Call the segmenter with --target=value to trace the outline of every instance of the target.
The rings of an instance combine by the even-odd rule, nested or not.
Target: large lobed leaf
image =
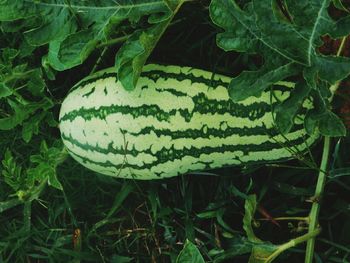
[[[229,86],[229,92],[232,99],[238,102],[251,96],[259,96],[261,92],[276,82],[292,76],[303,76],[304,80],[298,85],[305,87],[295,89],[291,94],[291,98],[277,108],[277,125],[282,132],[288,132],[292,127],[295,118],[303,102],[307,97],[310,89],[321,90],[320,83],[326,82],[328,87],[345,78],[350,73],[350,59],[345,57],[325,56],[318,52],[318,47],[322,44],[321,37],[327,34],[338,38],[350,34],[350,15],[335,22],[329,15],[328,10],[331,0],[317,0],[297,1],[289,0],[279,1],[257,0],[245,1],[245,5],[240,6],[236,0],[212,0],[210,7],[210,14],[212,21],[225,31],[217,34],[217,45],[226,51],[248,52],[262,54],[265,63],[258,71],[244,71],[238,77],[233,78]],[[323,135],[336,136],[345,136],[345,129],[341,122],[334,114],[330,114],[329,101],[331,97],[325,92],[321,92],[320,101],[327,106],[314,124],[312,131],[319,130]],[[310,126],[310,114],[306,119],[306,126]],[[311,92],[311,96],[319,92]]]
[[[167,19],[173,13],[164,0],[121,0],[115,1],[111,0],[97,1],[90,0],[84,1],[80,1],[74,0],[70,1],[58,0],[34,1],[12,0],[5,0],[0,2],[0,21],[13,22],[22,21],[22,28],[26,41],[33,46],[41,46],[49,43],[49,52],[48,61],[52,67],[58,70],[63,70],[71,68],[82,63],[92,51],[98,43],[107,41],[109,36],[109,32],[108,28],[112,25],[118,25],[125,20],[136,22],[143,16],[147,16],[150,23],[157,23]]]

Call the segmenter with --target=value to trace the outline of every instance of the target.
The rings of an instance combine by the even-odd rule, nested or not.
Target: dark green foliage
[[[298,81],[298,87],[309,87],[294,94],[286,104],[276,108],[282,130],[288,130],[297,108],[310,89],[316,108],[310,112],[305,124],[309,130],[322,129],[324,134],[344,134],[344,127],[330,110],[337,112],[350,99],[335,95],[332,103],[328,102],[330,85],[346,76],[348,71],[348,58],[335,58],[336,50],[329,56],[322,55],[318,47],[323,44],[320,37],[325,31],[335,38],[349,34],[349,4],[345,1],[261,1],[230,1],[212,1],[211,16],[218,28],[213,25],[208,14],[209,0],[183,4],[159,41],[143,34],[152,30],[171,17],[178,1],[157,1],[148,8],[141,8],[143,1],[133,1],[135,8],[123,8],[129,1],[87,1],[1,1],[0,8],[0,252],[0,262],[186,262],[188,256],[209,262],[251,262],[260,256],[269,256],[284,243],[305,234],[307,226],[303,218],[308,216],[313,198],[321,147],[317,145],[301,162],[293,161],[278,165],[248,167],[244,170],[229,168],[190,175],[154,182],[145,182],[118,180],[90,172],[68,157],[61,144],[57,125],[59,104],[72,86],[94,68],[115,66],[115,56],[126,36],[138,36],[129,40],[125,48],[137,46],[147,50],[158,41],[148,61],[191,66],[238,77],[233,80],[232,93],[237,88],[239,96],[256,94],[271,82],[289,76]],[[318,236],[314,255],[318,262],[349,262],[350,222],[349,204],[350,178],[350,141],[348,136],[333,140],[326,188],[321,200],[320,224],[323,232]],[[124,57],[126,77],[133,84],[146,57],[140,56],[136,59]],[[301,245],[283,252],[274,262],[304,262],[305,245]],[[226,6],[230,12],[223,10],[222,17],[228,19],[213,18],[213,4]],[[305,24],[306,42],[298,39],[295,29]],[[330,18],[326,11],[336,8],[342,10],[341,18]],[[249,22],[262,18],[260,23],[241,28],[239,21]],[[247,83],[256,89],[245,93],[239,83]],[[315,11],[319,11],[326,20],[315,23]],[[322,9],[304,8],[303,4],[312,2],[316,8],[322,3]],[[217,43],[222,48],[239,52],[225,52],[216,46],[215,36],[218,32]],[[101,5],[112,5],[112,9],[95,9]],[[65,8],[53,8],[52,2],[60,4]],[[310,31],[315,24],[317,29],[311,38]],[[127,54],[144,54],[130,49]],[[272,220],[279,217],[291,217],[287,220]],[[116,46],[105,45],[115,39]],[[312,53],[305,49],[310,42]],[[264,57],[264,62],[257,56],[257,52]],[[78,2],[83,6],[76,8]]]
[[[242,72],[239,76],[232,80],[229,88],[232,99],[237,101],[242,100],[250,96],[257,96],[273,83],[302,73],[307,86],[306,90],[312,89],[319,90],[321,80],[325,81],[330,85],[337,85],[336,83],[350,74],[350,59],[345,57],[324,56],[318,51],[318,47],[322,45],[321,36],[328,34],[337,38],[349,35],[347,27],[349,16],[336,22],[331,18],[328,12],[331,0],[314,0],[298,2],[290,0],[280,1],[267,1],[253,0],[246,3],[242,9],[235,1],[227,0],[212,0],[210,7],[210,14],[214,23],[226,31],[217,35],[217,45],[227,51],[235,50],[239,52],[258,53],[263,56],[264,63],[258,70]],[[329,114],[323,114],[318,117],[318,121],[313,123],[313,131],[317,128],[324,136],[344,136],[346,132],[345,128],[337,117]],[[287,103],[280,105],[279,109],[286,112],[285,118],[293,120],[301,104],[305,99],[305,89],[295,89],[293,97],[301,98],[292,111]],[[281,118],[276,118],[277,125],[283,133],[288,132],[293,125]],[[323,94],[317,99],[324,103],[328,103],[330,97]],[[315,92],[310,94],[314,99]],[[331,124],[326,128],[324,123]],[[308,117],[304,121],[307,126]]]

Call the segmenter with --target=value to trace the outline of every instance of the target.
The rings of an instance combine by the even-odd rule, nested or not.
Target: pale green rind
[[[141,77],[135,90],[126,92],[114,76],[105,77],[107,73],[113,73],[114,69],[106,70],[81,81],[75,87],[63,102],[60,113],[60,129],[64,143],[74,158],[88,168],[101,173],[117,177],[143,179],[155,179],[174,176],[188,172],[240,164],[277,161],[292,158],[293,154],[288,147],[284,147],[286,140],[296,141],[298,150],[304,152],[319,136],[307,137],[304,129],[295,130],[285,136],[277,135],[271,138],[267,133],[274,127],[271,111],[262,112],[261,116],[253,121],[249,118],[240,116],[220,107],[227,104],[230,99],[225,84],[229,84],[230,78],[222,75],[214,75],[210,72],[187,67],[146,65],[143,72],[150,72],[157,70],[174,74],[184,73],[190,77],[180,81],[174,78],[159,78],[155,81],[147,77]],[[249,98],[235,105],[245,109],[252,105],[276,103],[276,96],[280,101],[288,98],[290,92],[276,90],[274,96],[265,91],[260,98]],[[225,112],[208,112],[204,114],[194,110],[199,107],[194,102],[194,98],[204,94],[203,107],[210,102],[217,103],[217,109]],[[221,130],[223,135],[228,128],[253,132],[259,128],[259,134],[246,136],[235,133],[223,136],[219,134]],[[191,77],[199,77],[209,80],[218,80],[222,85],[211,87],[202,83],[191,82]],[[148,106],[157,107],[168,117],[165,118],[140,112],[139,109],[146,111]],[[176,132],[185,132],[191,130],[195,135],[198,130],[198,137],[175,137]],[[79,115],[83,111],[90,108],[95,109],[95,116]],[[160,136],[151,131],[146,134],[137,134],[147,127],[157,130]],[[168,155],[171,149],[177,153],[187,153],[179,158]],[[253,118],[260,112],[256,106],[250,114],[244,112]],[[291,90],[295,84],[288,82],[279,83]],[[136,118],[128,109],[138,109]],[[119,106],[114,112],[110,114],[111,105]],[[217,130],[216,135],[207,136],[211,130]],[[258,150],[265,146],[270,145],[268,150]],[[201,149],[206,149],[204,153],[199,153]],[[117,111],[127,109],[123,113]],[[309,102],[303,106],[309,107]],[[231,150],[236,147],[241,150]],[[165,156],[161,161],[160,156]]]

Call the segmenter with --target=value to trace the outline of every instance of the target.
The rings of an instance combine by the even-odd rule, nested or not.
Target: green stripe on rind
[[[109,175],[130,178],[134,174],[138,175],[138,179],[148,179],[174,176],[181,173],[230,165],[245,164],[253,162],[278,161],[291,158],[292,154],[283,146],[287,142],[280,136],[273,137],[282,143],[281,145],[269,137],[276,135],[274,130],[270,103],[276,104],[275,96],[271,96],[270,92],[264,92],[260,98],[250,98],[239,103],[233,103],[229,98],[225,87],[230,80],[228,77],[186,67],[147,65],[136,89],[130,92],[125,91],[116,80],[116,75],[113,69],[98,73],[78,83],[64,102],[60,114],[60,127],[63,140],[71,154],[75,159],[90,169]],[[300,151],[305,151],[306,147],[303,143],[305,132],[302,125],[297,125],[292,133],[287,135],[293,144],[297,145]],[[287,99],[294,84],[289,82],[282,82],[274,88],[277,100]],[[307,139],[309,145],[316,141],[316,136]]]
[[[95,80],[105,79],[111,77],[115,79],[117,79],[117,74],[115,69],[113,68],[108,68],[108,69],[97,72],[92,75],[85,78],[73,86],[70,90],[70,92],[71,92],[77,89],[84,87],[89,84],[94,83],[97,81]]]
[[[133,157],[137,157],[141,153],[147,154],[156,158],[159,162],[153,162],[149,164],[151,168],[151,166],[157,163],[161,163],[167,161],[172,161],[176,159],[179,159],[185,156],[191,156],[195,157],[199,159],[200,156],[203,152],[209,154],[215,152],[241,152],[245,155],[255,151],[267,151],[275,149],[278,145],[278,143],[268,140],[263,141],[259,144],[253,144],[255,143],[248,144],[230,145],[208,146],[196,147],[192,146],[184,147],[180,149],[177,149],[173,146],[166,148],[165,147],[155,153],[150,149],[148,149],[141,151],[136,150],[134,147],[130,149],[127,147],[115,148],[111,142],[107,148],[103,148],[96,146],[92,146],[88,144],[83,144],[76,140],[70,137],[62,136],[62,137],[67,144],[68,142],[74,147],[79,147],[80,149],[94,153],[99,153],[107,155],[109,154],[116,155],[125,155]],[[284,142],[286,147],[291,147],[294,145],[300,144],[305,141],[303,137],[299,137],[293,140]],[[301,131],[296,131],[299,133]]]
[[[86,109],[83,105],[80,109],[69,112],[61,117],[60,121],[73,120],[77,117],[81,117],[85,120],[90,120],[93,118],[105,119],[106,116],[115,113],[130,114],[135,118],[142,116],[146,117],[151,116],[156,118],[161,121],[166,120],[178,113],[187,121],[191,121],[193,113],[208,114],[222,114],[229,113],[233,116],[244,118],[246,118],[252,121],[259,119],[267,112],[271,109],[271,105],[264,103],[254,103],[248,106],[243,106],[237,103],[227,101],[227,103],[223,102],[216,102],[211,100],[207,100],[204,98],[193,97],[194,108],[190,111],[187,109],[173,109],[167,112],[157,105],[144,105],[137,107],[131,107],[127,105],[116,105],[102,106],[98,108],[92,108]]]
[[[229,165],[228,161],[232,158],[236,158],[236,164],[246,163],[252,160],[245,160],[247,156],[251,159],[257,157],[260,152],[264,154],[260,158],[267,161],[272,158],[271,151],[278,149],[287,150],[280,146],[291,146],[292,151],[294,146],[298,146],[300,151],[305,151],[307,144],[304,144],[304,135],[302,131],[296,130],[294,135],[295,139],[288,142],[279,136],[274,139],[262,140],[260,144],[234,145],[208,146],[197,148],[192,147],[190,148],[183,147],[182,149],[171,149],[171,154],[166,155],[168,149],[160,149],[160,151],[155,153],[149,149],[142,151],[138,151],[129,146],[125,148],[126,142],[120,149],[115,149],[111,143],[107,149],[102,149],[99,147],[81,143],[71,138],[64,137],[65,143],[76,155],[84,156],[86,162],[98,164],[103,167],[102,163],[108,162],[108,167],[113,166],[118,170],[122,166],[136,170],[151,170],[151,167],[156,167],[176,160],[180,160],[184,158],[193,158],[194,163],[187,166],[191,170],[195,170],[191,167],[201,162],[206,163],[203,159],[203,155],[221,154],[225,153],[225,159],[216,164],[214,167],[217,167]],[[283,159],[292,157],[292,154],[285,150]],[[308,143],[309,147],[316,140],[308,138]],[[151,162],[143,163],[139,160],[151,160]],[[124,162],[125,157],[129,160],[127,166]],[[281,160],[281,155],[277,155],[273,157]],[[163,176],[166,176],[167,171],[162,171]],[[93,161],[100,158],[99,162]],[[151,174],[146,178],[152,178]],[[173,174],[174,171],[167,172]],[[292,137],[293,133],[288,136]],[[208,167],[212,168],[209,163]]]
[[[209,154],[204,152],[197,153],[201,155],[203,160],[199,160],[199,156],[185,155],[180,158],[175,158],[172,160],[167,159],[167,161],[148,164],[140,166],[129,163],[130,155],[124,154],[121,162],[116,164],[109,160],[101,161],[92,160],[85,156],[80,155],[70,149],[70,151],[74,158],[89,168],[94,167],[98,171],[105,174],[117,177],[122,177],[129,178],[133,176],[144,180],[175,176],[186,172],[190,172],[207,169],[205,170],[221,167],[244,164],[245,165],[253,163],[266,163],[275,162],[277,159],[269,159],[272,155],[279,157],[278,161],[284,161],[293,158],[293,151],[305,152],[308,146],[312,146],[312,144],[316,142],[316,138],[309,138],[305,141],[302,137],[290,142],[294,145],[290,148],[276,147],[277,143],[269,150],[268,145],[262,146],[261,151],[257,151],[254,147],[254,152],[249,152],[245,155],[240,150],[232,151],[233,150],[226,151],[221,150],[216,152],[209,148]],[[186,159],[192,159],[192,165],[187,165],[186,170],[180,171],[181,163]],[[213,163],[213,159],[219,159],[220,156],[222,158],[222,162]],[[175,163],[178,162],[178,164],[172,165],[173,169],[165,168],[161,167],[169,167],[171,163]],[[142,158],[142,153],[137,157]],[[202,165],[201,169],[197,168]],[[216,158],[212,156],[216,154]],[[265,151],[262,150],[264,147]]]

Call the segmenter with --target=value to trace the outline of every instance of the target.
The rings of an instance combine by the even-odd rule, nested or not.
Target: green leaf
[[[174,13],[165,20],[161,19],[162,22],[156,24],[150,27],[145,30],[136,30],[128,39],[118,51],[115,60],[115,64],[118,74],[118,78],[121,82],[123,86],[126,90],[132,90],[136,87],[137,81],[141,73],[144,64],[160,38],[168,26],[172,19],[175,14]],[[183,1],[181,0],[175,0],[173,8],[177,10],[181,5]],[[151,22],[155,22],[155,18],[153,18]]]
[[[60,36],[64,37],[66,35],[73,33],[77,30],[77,19],[73,16],[72,16],[70,8],[62,8],[51,6],[50,5],[46,6],[38,4],[37,9],[41,15],[42,22],[40,26],[33,29],[25,32],[24,35],[27,41],[31,45],[36,46],[40,46],[48,43],[53,40],[60,38]]]
[[[31,72],[28,78],[29,78],[28,84],[27,87],[30,92],[35,96],[39,96],[43,94],[44,89],[46,86],[42,76],[42,72],[41,69],[37,68]]]
[[[224,218],[225,210],[227,209],[223,208],[220,208],[216,210],[217,214],[216,212],[216,219],[218,223],[222,228],[231,233],[235,233],[236,231],[233,230],[228,223],[225,222],[223,216]]]
[[[179,254],[176,260],[176,263],[203,263],[205,262],[197,247],[190,241],[187,239],[183,248]]]
[[[22,137],[25,142],[28,143],[31,139],[34,133],[35,134],[37,135],[39,131],[39,125],[42,120],[46,117],[47,113],[48,112],[42,112],[38,114],[36,114],[28,119],[27,121],[23,123],[22,133]]]
[[[53,147],[48,147],[45,141],[42,141],[40,147],[40,154],[30,155],[31,167],[27,171],[28,177],[32,178],[32,180],[40,182],[48,178],[48,184],[55,188],[59,190],[63,189],[61,184],[57,178],[56,167],[61,162],[63,153],[59,148]]]
[[[288,21],[279,19],[271,10],[271,5],[269,1],[253,0],[253,8],[256,18],[256,24],[258,28],[260,37],[264,43],[285,56],[285,57],[306,65],[310,65],[315,51],[315,47],[320,45],[320,36],[326,33],[333,27],[334,23],[328,14],[327,10],[331,0],[314,0],[301,2],[299,1],[284,1],[287,10],[290,15],[287,20]]]
[[[331,0],[290,1],[292,0],[276,1],[247,0],[243,3],[233,0],[212,0],[210,7],[210,15],[213,22],[224,31],[217,34],[217,45],[226,51],[234,50],[240,52],[257,53],[263,56],[264,63],[259,70],[253,71],[244,71],[229,83],[229,96],[235,101],[240,101],[252,96],[258,96],[267,88],[276,82],[286,78],[303,74],[307,84],[304,89],[294,90],[289,99],[277,108],[276,124],[283,133],[290,131],[302,102],[307,96],[311,96],[315,108],[307,113],[305,120],[305,127],[310,134],[317,130],[330,136],[344,135],[343,125],[336,117],[327,110],[332,96],[329,86],[334,84],[348,76],[350,72],[350,59],[343,57],[326,56],[319,54],[318,47],[322,45],[321,37],[327,34],[338,37],[346,35],[350,32],[348,16],[335,21],[329,16],[328,11]],[[334,128],[327,128],[333,122]],[[308,95],[311,88],[314,92]]]
[[[27,118],[36,111],[40,109],[47,110],[53,106],[53,102],[47,98],[45,96],[41,101],[35,102],[30,102],[30,103],[22,101],[23,102],[16,101],[9,99],[7,99],[8,103],[13,110],[14,112],[8,117],[7,117],[0,119],[0,130],[10,130],[17,126],[18,125],[22,124]]]
[[[249,241],[257,243],[262,243],[262,241],[255,236],[252,226],[252,221],[253,221],[256,208],[257,204],[256,197],[256,195],[249,195],[245,202],[244,208],[245,206],[245,212],[243,220],[243,228],[245,231]]]
[[[49,49],[48,53],[47,58],[44,58],[43,63],[47,65],[44,68],[51,70],[48,68],[51,66],[54,70],[61,71],[65,70],[66,68],[65,64],[61,62],[58,56],[60,49],[61,41],[57,40],[54,41],[51,41],[49,45]],[[63,55],[65,55],[64,52]]]
[[[350,33],[350,15],[348,15],[348,16],[340,18],[335,24],[334,28],[330,33],[331,37],[334,38],[338,38],[349,35]]]
[[[18,166],[10,150],[8,149],[5,151],[4,158],[2,161],[3,170],[2,171],[2,175],[4,178],[5,183],[9,185],[14,191],[17,191],[22,187],[24,183],[24,179],[21,166]]]
[[[247,24],[245,25],[253,24],[254,22],[253,18],[244,13],[234,1],[231,2],[223,0],[213,0],[210,5],[210,16],[214,24],[224,29],[226,31],[222,33],[218,33],[216,40],[218,46],[226,51],[251,52],[255,52],[259,44],[259,39],[250,31],[249,27],[241,25]]]
[[[134,259],[131,257],[127,257],[114,254],[111,259],[111,263],[128,263],[133,261]]]
[[[289,64],[282,65],[273,69],[264,67],[257,71],[246,71],[242,73],[237,77],[232,79],[229,85],[229,94],[233,101],[240,101],[252,96],[258,97],[268,87],[277,82],[297,73],[298,69],[297,65],[293,63],[287,63]]]
[[[350,176],[350,167],[346,167],[344,168],[338,168],[330,170],[329,174],[329,178],[334,179],[338,178],[339,177],[346,176]]]
[[[294,121],[297,114],[304,101],[309,94],[311,87],[304,82],[298,82],[293,90],[290,94],[290,97],[281,104],[277,106],[275,110],[276,116],[276,122],[278,129],[279,127],[280,132],[284,134],[289,132],[294,124]]]
[[[255,236],[252,226],[252,223],[254,216],[257,204],[256,195],[249,195],[245,202],[245,212],[243,220],[243,227],[247,235],[248,240],[252,243],[252,249],[251,254],[249,259],[249,263],[260,263],[271,262],[265,260],[279,248],[275,245],[269,242],[266,242],[261,240]]]
[[[333,137],[346,136],[346,130],[345,126],[342,121],[337,115],[330,111],[327,111],[327,114],[323,116],[322,117],[319,121],[319,130],[322,135],[327,136]]]
[[[322,135],[327,136],[333,137],[346,136],[346,129],[342,121],[337,115],[332,112],[328,110],[327,110],[322,114],[321,115],[314,111],[309,111],[307,115],[305,117],[305,128],[307,132],[307,133],[312,134],[317,131],[319,131]]]
[[[342,2],[342,0],[332,0],[334,6],[339,9],[345,11],[349,12],[348,11],[348,10],[344,5]]]
[[[120,207],[124,201],[134,189],[135,185],[134,182],[130,181],[125,181],[122,187],[118,192],[115,197],[113,204],[106,217],[107,218],[112,217],[115,212],[119,210]]]
[[[57,176],[56,172],[51,172],[50,174],[49,172],[48,179],[48,184],[53,187],[57,189],[62,191],[63,189],[62,185],[61,184],[57,178]]]
[[[123,86],[126,90],[133,90],[139,77],[144,63],[147,58],[146,52],[146,48],[143,44],[141,39],[147,39],[147,34],[141,31],[135,31],[132,35],[118,51],[115,61],[115,65],[118,73],[118,78],[121,82]]]
[[[53,115],[53,113],[51,112],[47,112],[46,117],[45,115],[45,120],[47,124],[51,127],[58,127],[58,122]]]
[[[30,112],[25,110],[25,109],[22,105],[17,102],[8,99],[8,104],[10,105],[14,112],[11,116],[3,118],[0,119],[0,130],[10,130],[12,129],[23,122],[30,114]]]
[[[82,31],[69,35],[60,45],[60,48],[58,52],[58,58],[61,63],[64,69],[68,69],[81,64],[89,55],[93,51],[95,47],[98,42],[98,40],[94,38],[94,32],[89,29]],[[60,68],[55,68],[58,69]]]
[[[313,89],[310,93],[312,95],[314,108],[308,111],[305,117],[304,121],[304,125],[307,132],[307,133],[312,134],[318,130],[318,124],[320,119],[327,114],[327,106],[326,102],[322,96],[320,90]]]
[[[18,50],[11,48],[5,48],[1,50],[1,56],[3,63],[7,65],[11,65],[14,58],[18,56],[19,52]]]
[[[0,83],[0,98],[4,98],[9,96],[12,95],[13,91],[8,87],[7,86],[5,83],[1,82]]]
[[[248,263],[267,263],[272,261],[267,259],[274,253],[278,248],[279,247],[270,243],[265,243],[263,244],[254,245],[249,259]]]
[[[82,1],[75,0],[69,1],[64,1],[58,4],[55,0],[49,0],[44,2],[38,1],[15,1],[5,0],[0,2],[0,21],[27,21],[30,17],[30,23],[27,24],[25,29],[20,27],[24,32],[25,39],[29,45],[36,46],[41,46],[48,43],[56,42],[55,45],[50,45],[49,55],[49,59],[51,66],[57,70],[64,70],[80,64],[86,59],[95,47],[97,43],[107,41],[111,32],[107,29],[113,24],[119,24],[124,21],[138,22],[142,16],[148,16],[149,23],[160,23],[169,17],[172,12],[166,1],[150,0],[119,0],[117,4],[114,0],[97,1],[92,0]]]
[[[234,0],[212,0],[210,7],[210,14],[213,22],[224,29],[226,33],[224,36],[225,41],[222,41],[223,35],[219,35],[218,44],[226,50],[249,51],[253,50],[256,51],[257,40],[262,45],[266,46],[271,52],[281,56],[290,61],[310,66],[312,57],[315,52],[315,47],[320,44],[320,36],[327,32],[334,24],[327,12],[330,0],[301,2],[297,1],[285,1],[290,16],[282,18],[281,12],[276,12],[276,5],[272,5],[271,1],[251,0],[242,10]],[[270,57],[267,53],[265,58]],[[232,38],[231,42],[229,37]]]
[[[224,260],[226,260],[225,262],[232,262],[227,260],[232,258],[238,255],[241,255],[249,253],[252,251],[253,244],[244,237],[238,236],[240,235],[236,235],[232,238],[230,238],[230,245],[228,248],[222,249],[221,253],[219,253],[216,255],[214,255],[214,262],[221,262]],[[209,250],[209,255],[212,255],[213,251],[212,249],[210,252]]]
[[[25,19],[31,17],[32,15],[36,10],[36,5],[31,5],[28,3],[24,1],[18,1],[4,0],[0,2],[0,20],[3,21],[12,21],[20,19]]]
[[[333,137],[344,136],[346,135],[346,129],[344,125],[338,116],[328,109],[328,101],[324,98],[325,94],[322,95],[321,91],[313,89],[310,93],[313,99],[314,108],[308,111],[305,117],[304,121],[304,125],[306,130],[308,134],[312,134],[319,131],[322,135],[327,136]]]
[[[328,82],[332,85],[341,80],[350,75],[350,58],[342,57],[329,56],[325,56],[319,55],[321,56],[315,56],[314,64],[313,66],[314,68],[318,73],[319,78]]]
[[[304,122],[304,126],[306,131],[309,135],[313,134],[317,132],[319,132],[318,127],[319,120],[320,118],[317,113],[314,112],[316,111],[311,110],[309,111],[308,111],[305,117]]]

